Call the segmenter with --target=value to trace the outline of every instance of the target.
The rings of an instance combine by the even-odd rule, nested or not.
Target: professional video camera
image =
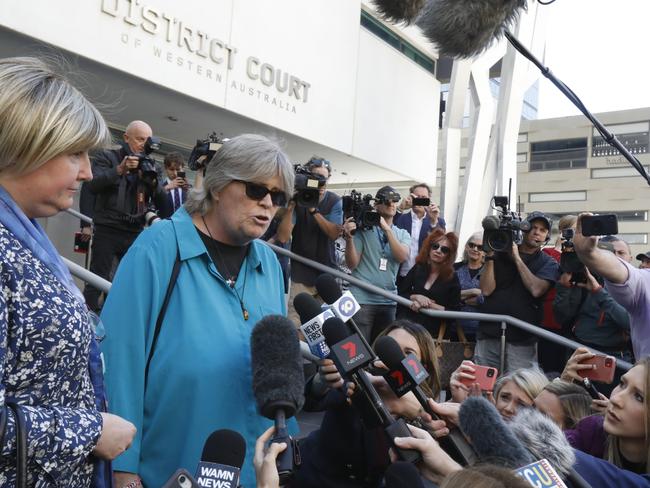
[[[345,219],[352,217],[358,229],[370,229],[374,226],[379,226],[380,222],[380,215],[375,211],[371,202],[375,199],[369,194],[364,195],[353,189],[350,194],[342,197],[342,205]]]
[[[579,258],[575,251],[573,241],[574,233],[574,229],[571,228],[562,230],[562,253],[560,259],[560,266],[563,273],[571,273],[571,283],[586,283],[587,281],[586,268]]]
[[[198,139],[194,148],[193,148],[188,161],[188,167],[193,171],[197,171],[206,167],[213,157],[216,152],[223,144],[230,139],[224,138],[220,135],[218,136],[214,131],[205,139]]]
[[[498,215],[490,215],[485,217],[482,222],[482,226],[484,230],[483,239],[483,247],[485,251],[506,252],[511,249],[513,243],[519,245],[523,239],[522,233],[530,230],[530,224],[527,220],[522,220],[516,212],[510,211],[508,197],[504,196],[493,196],[493,208],[498,209]]]
[[[310,172],[304,165],[298,164],[294,164],[295,177],[294,188],[295,193],[292,198],[296,203],[296,205],[307,208],[313,208],[317,207],[319,200],[319,188],[325,185],[327,179],[320,175]]]

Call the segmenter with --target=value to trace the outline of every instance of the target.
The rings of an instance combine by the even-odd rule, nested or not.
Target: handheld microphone
[[[419,386],[429,376],[424,367],[412,353],[405,356],[399,344],[391,336],[382,336],[376,342],[375,348],[379,357],[389,369],[385,377],[395,394],[400,397],[411,391],[425,411],[435,419],[440,418],[430,407],[425,394]],[[454,460],[463,465],[473,464],[477,457],[472,447],[458,430],[450,428],[449,435],[443,437],[438,440],[441,446]]]
[[[252,380],[253,391],[260,414],[275,421],[275,435],[270,442],[275,443],[285,442],[288,448],[278,456],[276,463],[281,484],[285,484],[291,479],[294,466],[299,464],[299,457],[292,438],[288,434],[286,419],[291,417],[304,405],[304,377],[298,336],[294,324],[284,316],[276,315],[269,315],[260,320],[255,326],[251,334]]]
[[[387,468],[384,474],[385,488],[424,488],[424,484],[417,468],[413,464],[402,461],[396,461]]]
[[[330,352],[322,332],[322,326],[327,318],[334,316],[333,312],[327,311],[323,311],[317,301],[309,293],[304,292],[297,294],[294,298],[294,307],[300,318],[302,324],[300,328],[309,346],[311,353],[323,359],[329,356]]]
[[[394,437],[412,437],[411,433],[403,419],[395,420],[383,403],[377,392],[365,373],[361,369],[372,362],[374,354],[365,348],[358,334],[351,334],[346,325],[338,318],[334,317],[327,320],[322,328],[327,343],[331,350],[331,357],[340,373],[344,376],[352,379],[374,408],[386,433],[388,440],[400,459],[414,464],[422,458],[417,450],[403,449],[394,445]]]
[[[466,58],[477,55],[489,48],[493,41],[502,37],[506,29],[517,21],[521,10],[526,8],[526,0],[430,0],[421,11],[416,23],[422,30],[425,36],[438,47],[439,53],[444,56]]]
[[[246,444],[244,439],[238,432],[226,429],[222,429],[212,433],[205,442],[200,462],[197,467],[195,478],[199,486],[220,486],[224,488],[235,488],[239,485],[240,471],[245,459],[246,449]]]

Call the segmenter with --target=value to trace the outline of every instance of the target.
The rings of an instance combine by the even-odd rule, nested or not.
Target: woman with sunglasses
[[[293,191],[294,171],[289,159],[275,142],[259,135],[241,135],[224,143],[207,167],[202,189],[192,189],[184,205],[168,220],[159,222],[141,234],[129,250],[121,263],[102,313],[108,334],[103,344],[110,408],[136,424],[138,431],[131,450],[115,465],[117,485],[160,487],[180,466],[192,471],[200,460],[204,442],[211,432],[224,427],[240,432],[248,443],[242,478],[242,486],[254,486],[253,456],[256,437],[266,430],[272,422],[258,415],[252,387],[250,336],[254,325],[265,315],[286,313],[282,272],[274,252],[258,239],[267,229],[278,208],[285,206]],[[165,312],[157,328],[168,288],[171,292]],[[170,277],[175,266],[179,269],[176,282],[172,283]]]
[[[400,284],[398,291],[401,296],[410,299],[413,303],[410,309],[400,306],[398,310],[398,318],[407,318],[423,325],[436,338],[441,320],[418,313],[421,309],[442,310],[460,310],[460,284],[453,267],[458,245],[458,237],[454,232],[445,233],[443,229],[435,228],[424,242],[416,259],[416,263]]]
[[[483,251],[482,236],[482,232],[476,232],[470,236],[466,243],[463,253],[463,260],[455,264],[454,267],[460,283],[461,289],[461,311],[468,312],[479,312],[478,307],[483,303],[484,299],[480,289],[480,272],[484,264],[485,252]],[[459,320],[460,323],[466,336],[469,341],[475,341],[476,334],[478,327],[478,321],[474,320]]]

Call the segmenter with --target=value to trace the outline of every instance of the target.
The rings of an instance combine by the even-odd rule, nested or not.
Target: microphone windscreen
[[[523,408],[518,410],[509,425],[515,435],[525,448],[537,459],[547,459],[556,471],[562,476],[568,475],[575,461],[575,455],[573,450],[561,429],[552,419],[534,408]]]
[[[261,415],[274,420],[277,408],[284,409],[286,417],[292,417],[304,404],[304,374],[299,340],[295,326],[292,321],[282,315],[270,315],[261,319],[255,326],[251,335],[252,382],[253,392]]]
[[[351,335],[350,330],[340,318],[336,317],[331,317],[326,320],[323,325],[322,330],[326,343],[330,347]]]
[[[374,350],[377,355],[390,370],[398,370],[401,366],[401,361],[406,357],[396,340],[389,336],[382,336],[377,339],[374,345]]]
[[[386,21],[396,23],[403,22],[410,24],[418,15],[424,6],[427,0],[372,0],[379,15]]]
[[[207,438],[202,452],[201,461],[206,462],[221,464],[241,469],[244,462],[246,451],[246,443],[244,439],[238,432],[228,429],[216,430]]]
[[[422,480],[417,468],[411,463],[404,461],[396,461],[387,468],[384,475],[385,485],[386,488],[417,488],[424,487]]]
[[[423,30],[424,35],[437,46],[441,56],[467,58],[479,54],[488,48],[494,40],[500,38],[506,29],[518,19],[520,9],[526,9],[526,0],[430,0],[423,9],[415,23]]]
[[[474,448],[479,459],[484,462],[489,462],[513,469],[529,464],[535,460],[532,456],[522,445],[505,423],[496,409],[489,401],[482,397],[470,397],[461,404],[459,415],[461,429],[469,439]]]
[[[497,216],[491,215],[487,215],[489,216],[484,217],[481,224],[482,224],[482,228],[485,230],[495,230],[499,229],[500,225],[500,220]]]
[[[321,306],[319,304],[313,296],[305,292],[301,292],[294,297],[293,305],[301,320],[301,324],[305,324],[322,312]]]
[[[328,304],[332,304],[342,296],[340,288],[334,277],[329,274],[325,273],[318,276],[315,283],[316,288],[320,297]]]

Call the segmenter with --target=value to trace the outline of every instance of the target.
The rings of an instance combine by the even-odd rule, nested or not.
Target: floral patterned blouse
[[[93,469],[91,453],[101,433],[102,419],[95,406],[93,386],[89,374],[89,351],[92,331],[85,306],[74,297],[46,266],[18,241],[4,226],[0,224],[0,406],[11,400],[19,404],[26,418],[28,454],[28,487],[90,487]],[[14,486],[16,474],[15,441],[15,424],[13,415],[9,415],[0,454],[0,486]]]

